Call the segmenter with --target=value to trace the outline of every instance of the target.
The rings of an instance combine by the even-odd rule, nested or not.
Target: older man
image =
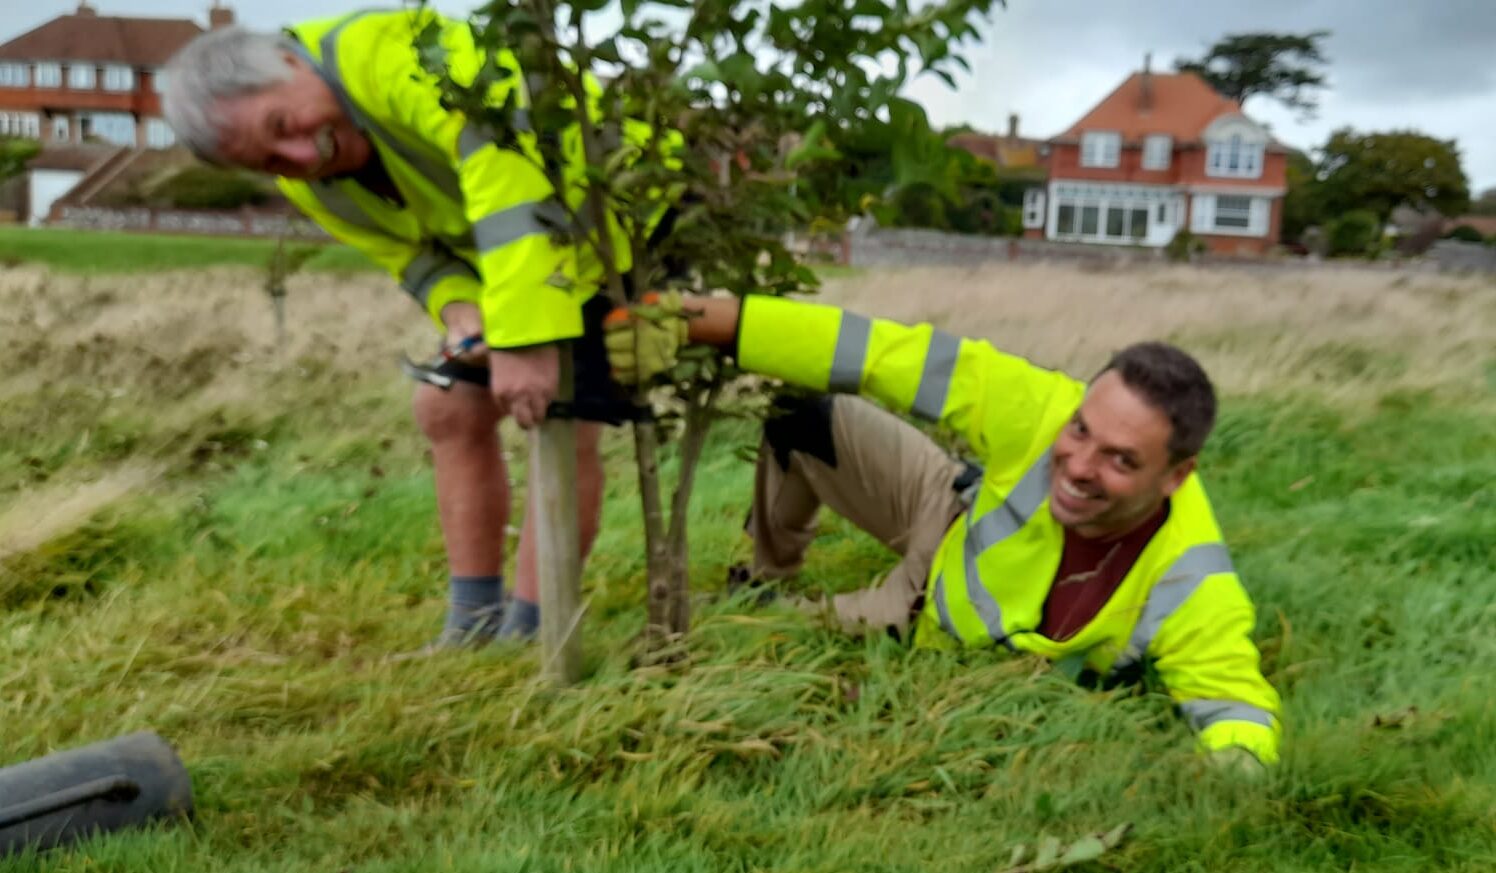
[[[612,396],[598,325],[608,306],[595,294],[602,269],[590,253],[555,244],[546,230],[557,194],[536,161],[532,143],[502,150],[462,115],[443,106],[438,82],[421,67],[413,45],[428,24],[439,28],[453,78],[470,81],[484,61],[465,25],[446,22],[428,10],[360,12],[306,23],[275,34],[229,29],[208,32],[188,45],[168,64],[164,112],[182,142],[208,161],[276,175],[284,194],[333,236],[361,250],[395,277],[445,334],[453,359],[444,368],[458,382],[447,393],[423,383],[414,392],[414,416],[432,445],[439,512],[451,575],[448,613],[439,644],[532,636],[538,623],[533,513],[527,513],[520,539],[514,596],[505,603],[501,573],[510,494],[496,426],[507,415],[527,429],[544,419],[558,388],[558,342],[572,341],[578,398]],[[578,500],[583,554],[596,534],[603,483],[598,423],[578,426]],[[502,52],[495,60],[517,73],[491,90],[500,105],[517,88],[521,107],[528,104],[525,85],[512,57]]]
[[[731,348],[741,368],[827,394],[796,402],[764,424],[748,530],[754,541],[753,578],[776,579],[796,573],[815,534],[815,516],[823,504],[866,530],[902,557],[878,586],[832,598],[828,608],[847,630],[884,629],[928,647],[1001,647],[1051,658],[1076,674],[1114,681],[1136,676],[1150,663],[1208,752],[1220,761],[1276,761],[1279,699],[1259,670],[1252,605],[1234,570],[1195,467],[1216,413],[1213,388],[1197,361],[1173,346],[1146,342],[1118,352],[1088,384],[1033,365],[982,342],[848,313],[830,307],[766,297],[689,299],[671,295],[660,306],[690,318],[649,320],[610,315],[608,345],[615,372],[624,381],[648,380],[669,367],[680,344],[689,341]],[[861,394],[956,430],[980,457],[981,467],[959,462],[898,416],[848,394]]]

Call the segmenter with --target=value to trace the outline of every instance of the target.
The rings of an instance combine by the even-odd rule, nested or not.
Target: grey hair
[[[297,51],[297,44],[287,34],[258,32],[239,27],[228,27],[207,32],[193,39],[170,59],[165,67],[166,83],[162,97],[163,114],[180,142],[200,158],[217,162],[222,120],[217,110],[220,101],[256,93],[290,78],[293,73],[286,56]]]

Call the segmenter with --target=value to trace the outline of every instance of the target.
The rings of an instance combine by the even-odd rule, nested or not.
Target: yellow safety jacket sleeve
[[[358,49],[369,53],[355,69],[366,81],[349,86],[356,94],[375,95],[382,105],[367,107],[371,114],[389,119],[391,131],[404,131],[443,154],[456,172],[465,218],[472,225],[487,345],[494,348],[515,348],[575,337],[582,334],[581,304],[597,289],[595,284],[577,282],[575,254],[571,246],[554,244],[549,231],[559,218],[552,187],[534,154],[497,147],[478,125],[470,123],[462,113],[443,107],[438,81],[422,69],[412,47],[413,29],[409,13],[386,16],[389,23],[384,36],[362,36]],[[442,36],[453,78],[471,81],[483,58],[472,42],[470,29],[463,23],[444,23]],[[495,87],[493,99],[502,100],[509,89],[521,87],[517,76]],[[435,317],[439,311],[434,304],[451,300],[450,292],[428,298],[428,311]],[[353,74],[345,64],[344,76]]]
[[[1281,731],[1279,697],[1260,671],[1258,650],[1250,638],[1255,622],[1253,606],[1234,572],[1209,575],[1156,629],[1147,648],[1158,676],[1177,706],[1196,733],[1201,750],[1211,752],[1235,746],[1246,749],[1265,764],[1276,764]]]
[[[443,327],[440,316],[442,308],[449,303],[457,301],[479,304],[482,296],[482,285],[472,267],[465,261],[444,250],[433,247],[423,248],[377,228],[368,214],[361,211],[345,218],[328,208],[306,184],[280,178],[277,185],[289,200],[336,239],[360,251],[395,278],[406,292],[425,309],[439,328]],[[342,196],[356,196],[345,192]]]
[[[1023,457],[1031,454],[1034,441],[1049,436],[1033,424],[1069,414],[1078,403],[1085,386],[1066,375],[1041,368],[1021,358],[1000,351],[985,341],[960,338],[925,324],[908,326],[892,321],[868,318],[825,305],[764,296],[745,297],[740,317],[737,356],[741,368],[815,390],[862,394],[876,399],[894,411],[905,412],[945,425],[963,436],[979,456]]]

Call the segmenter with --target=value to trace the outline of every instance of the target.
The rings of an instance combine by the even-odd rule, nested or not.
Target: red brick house
[[[25,136],[51,142],[80,142],[88,136],[121,146],[163,148],[175,142],[172,133],[160,115],[161,66],[183,45],[204,30],[193,20],[102,16],[85,0],[73,14],[60,16],[0,45],[0,135]],[[234,13],[215,2],[208,15],[211,27],[231,25]]]
[[[1239,102],[1222,96],[1194,73],[1156,74],[1144,66],[1061,135],[1049,141],[1047,185],[1028,191],[1024,206],[1025,236],[1050,240],[1158,247],[1168,244],[1179,230],[1187,228],[1219,254],[1260,254],[1278,241],[1286,179],[1287,150],[1264,127],[1243,114]]]

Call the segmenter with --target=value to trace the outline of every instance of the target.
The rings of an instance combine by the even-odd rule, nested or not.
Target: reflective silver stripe
[[[460,133],[458,141],[458,151],[460,159],[464,161],[483,148],[493,143],[494,139],[490,131],[484,126],[469,122]]]
[[[555,227],[564,225],[566,217],[563,209],[552,201],[534,203],[525,203],[492,213],[479,220],[474,226],[474,238],[480,256],[529,235],[548,233]]]
[[[960,639],[951,619],[945,597],[945,589],[944,576],[943,572],[937,576],[933,591],[937,612],[942,629],[951,636]]]
[[[416,256],[402,272],[401,285],[415,300],[424,306],[432,290],[441,280],[454,276],[468,276],[476,279],[477,275],[471,266],[446,252],[428,248]]]
[[[1208,576],[1220,573],[1235,572],[1228,552],[1223,543],[1209,543],[1191,547],[1180,556],[1151,590],[1125,649],[1112,668],[1113,673],[1133,665],[1142,660],[1159,628],[1193,593]]]
[[[465,161],[483,148],[495,142],[497,138],[490,126],[477,122],[469,121],[459,135],[458,144],[458,152],[461,160]],[[512,120],[515,130],[519,132],[531,132],[529,111],[521,108],[513,111]]]
[[[308,181],[306,186],[322,206],[342,221],[365,230],[387,235],[391,233],[359,206],[356,201],[336,184],[320,181]]]
[[[931,421],[938,421],[945,404],[961,341],[958,337],[936,330],[932,335],[919,385],[910,411]]]
[[[1001,608],[983,583],[977,564],[979,556],[986,550],[1019,531],[1036,512],[1048,494],[1051,453],[1047,450],[1012,488],[1002,505],[988,512],[970,525],[963,543],[963,549],[967,594],[992,639],[1011,648],[1012,644],[1003,630]]]
[[[1270,712],[1259,707],[1236,701],[1224,700],[1200,699],[1186,701],[1179,704],[1180,711],[1186,716],[1194,730],[1200,731],[1220,721],[1243,721],[1271,728],[1273,724],[1273,717]]]
[[[419,152],[395,137],[361,110],[352,100],[342,82],[338,63],[337,38],[344,28],[366,15],[380,10],[365,10],[349,16],[324,35],[321,41],[322,60],[319,65],[303,48],[300,53],[328,85],[343,108],[360,128],[376,136],[444,194],[460,203],[463,197],[457,175],[452,168],[431,155]]]
[[[869,343],[871,323],[866,317],[844,311],[841,320],[829,378],[828,390],[834,392],[855,393],[859,391]]]

